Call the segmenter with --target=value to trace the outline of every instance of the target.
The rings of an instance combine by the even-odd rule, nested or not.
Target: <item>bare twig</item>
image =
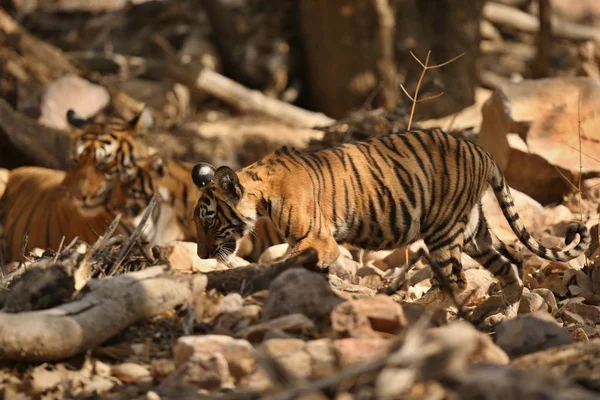
[[[104,235],[99,237],[92,247],[88,250],[74,275],[76,294],[83,288],[92,275],[91,267],[92,265],[91,260],[93,256],[98,250],[103,249],[118,226],[122,214],[117,214],[116,218],[112,222],[106,231]]]
[[[159,198],[159,194],[155,193],[149,203],[142,215],[140,222],[130,236],[128,240],[121,248],[117,257],[117,260],[115,264],[108,275],[114,275],[120,268],[123,262],[135,244],[142,233],[144,228],[154,209]]]
[[[58,250],[56,252],[55,256],[53,260],[54,263],[56,263],[60,254],[62,250],[62,248],[64,244],[65,236],[63,235],[59,244]]]
[[[27,247],[29,235],[29,228],[27,228],[23,235],[22,242],[22,243],[18,265],[16,269],[19,269],[23,264],[23,263],[25,256],[25,252]]]
[[[422,71],[416,86],[414,97],[410,95],[403,85],[399,85],[403,91],[411,101],[412,103],[411,111],[408,124],[407,129],[410,130],[413,122],[414,114],[416,108],[416,104],[422,101],[433,99],[441,96],[443,92],[429,97],[421,100],[420,101],[418,97],[420,88],[425,75],[428,70],[440,68],[453,62],[458,59],[464,55],[464,53],[462,53],[445,62],[435,65],[429,65],[431,51],[428,52],[424,63],[411,51],[410,52],[411,56],[421,65]]]

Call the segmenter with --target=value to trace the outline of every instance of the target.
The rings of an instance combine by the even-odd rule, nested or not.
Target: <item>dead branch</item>
[[[0,61],[3,65],[5,71],[25,87],[35,91],[41,90],[43,86],[65,75],[79,75],[93,82],[104,84],[111,94],[111,101],[115,110],[125,118],[130,118],[141,110],[144,105],[126,94],[113,84],[102,82],[100,78],[87,70],[65,54],[59,49],[31,35],[6,12],[0,8],[0,37],[4,46],[0,52]],[[46,135],[39,135],[35,138],[44,137]],[[48,139],[53,139],[54,135]]]
[[[34,120],[21,113],[14,110],[5,100],[0,98],[0,130],[20,152],[27,155],[36,165],[49,168],[65,170],[67,165],[70,136],[67,132],[47,127],[39,124]]]
[[[51,309],[13,314],[0,312],[0,358],[5,360],[48,361],[67,358],[92,348],[104,342],[128,326],[138,321],[160,314],[186,302],[198,291],[204,290],[207,278],[203,275],[177,277],[167,272],[165,266],[155,266],[140,271],[100,280],[94,279],[90,280],[81,297],[74,301]]]
[[[276,263],[270,264],[252,264],[227,270],[211,271],[206,274],[208,279],[207,285],[207,289],[215,289],[222,293],[239,292],[243,297],[261,290],[267,289],[272,281],[281,273],[291,268],[302,267],[315,271],[322,271],[316,266],[317,260],[317,254],[315,250],[311,248],[306,250],[296,257]]]
[[[483,11],[484,18],[493,23],[521,31],[534,34],[540,30],[540,24],[538,18],[534,16],[515,8],[495,2],[486,2]],[[563,20],[554,16],[550,18],[553,35],[559,38],[581,41],[591,40],[600,41],[600,31],[593,27],[584,26],[579,24]]]
[[[254,112],[264,114],[300,127],[308,127],[327,126],[336,121],[322,113],[312,112],[264,95],[259,91],[250,89],[212,70],[204,69],[196,73],[190,69],[176,62],[168,62],[168,68],[170,77],[189,87],[193,90],[199,90],[217,98],[243,112]]]

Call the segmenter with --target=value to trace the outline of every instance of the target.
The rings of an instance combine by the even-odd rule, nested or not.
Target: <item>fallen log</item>
[[[66,170],[69,150],[70,136],[68,132],[55,129],[42,125],[33,119],[13,109],[4,99],[0,98],[0,134],[4,134],[9,140],[14,147],[24,154],[33,162],[37,165],[48,168]]]
[[[77,300],[50,309],[12,314],[0,311],[0,359],[38,362],[59,360],[73,356],[101,344],[135,322],[163,313],[190,300],[194,294],[204,290],[207,282],[205,275],[177,276],[167,271],[166,266],[155,266],[140,271],[100,280],[94,279],[90,280]]]
[[[258,291],[267,289],[272,281],[281,273],[291,268],[302,267],[306,268],[312,271],[326,273],[327,269],[320,269],[317,265],[318,258],[315,249],[309,248],[295,257],[279,262],[271,264],[254,264],[226,270],[211,271],[206,274],[207,278],[207,289],[215,289],[224,294],[234,292],[239,292],[243,297]]]
[[[540,29],[540,22],[537,17],[515,8],[495,2],[487,2],[483,9],[483,17],[490,22],[510,28],[533,34],[537,33]],[[580,41],[592,40],[596,41],[600,41],[600,32],[597,28],[583,25],[563,20],[553,16],[551,19],[551,25],[552,35],[559,38]]]
[[[309,111],[273,98],[269,98],[257,90],[252,90],[214,71],[205,68],[197,72],[175,62],[169,62],[168,67],[170,77],[189,87],[193,90],[199,90],[212,96],[230,105],[243,112],[255,112],[272,117],[299,127],[305,127],[309,128],[327,126],[335,122],[335,120],[322,113]]]

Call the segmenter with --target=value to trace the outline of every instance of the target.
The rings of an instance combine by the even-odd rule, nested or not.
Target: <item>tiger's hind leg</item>
[[[523,288],[522,273],[522,262],[514,257],[508,250],[503,242],[499,239],[491,232],[479,206],[477,209],[477,223],[476,228],[466,240],[464,252],[471,257],[492,273],[499,281],[501,287],[502,315],[507,318],[512,318],[516,317],[518,310]]]
[[[464,221],[458,221],[446,232],[438,232],[428,237],[423,238],[430,254],[426,257],[434,273],[432,280],[432,286],[424,296],[416,302],[424,305],[429,308],[443,308],[453,305],[459,306],[456,303],[461,301],[461,295],[466,287],[466,281],[462,270],[461,255],[463,250],[465,229]]]

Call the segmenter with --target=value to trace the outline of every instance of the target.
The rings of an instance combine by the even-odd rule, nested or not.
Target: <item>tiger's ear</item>
[[[151,168],[158,176],[162,178],[166,175],[166,172],[167,166],[162,156],[161,156],[157,154],[153,154],[155,155],[151,155],[149,160],[149,164]]]
[[[236,202],[241,199],[244,189],[240,182],[238,177],[236,173],[229,167],[225,166],[220,166],[215,172],[213,179],[219,191],[224,195],[226,199],[232,202]]]
[[[86,126],[89,125],[90,122],[84,118],[78,115],[73,109],[69,109],[66,114],[66,119],[70,126],[76,129],[82,129]]]
[[[151,112],[146,106],[142,110],[129,121],[130,126],[135,133],[139,133],[144,132],[148,130],[153,126],[154,122]]]
[[[196,186],[200,189],[207,185],[212,181],[215,174],[215,168],[209,163],[200,162],[195,164],[191,172],[192,180]]]

